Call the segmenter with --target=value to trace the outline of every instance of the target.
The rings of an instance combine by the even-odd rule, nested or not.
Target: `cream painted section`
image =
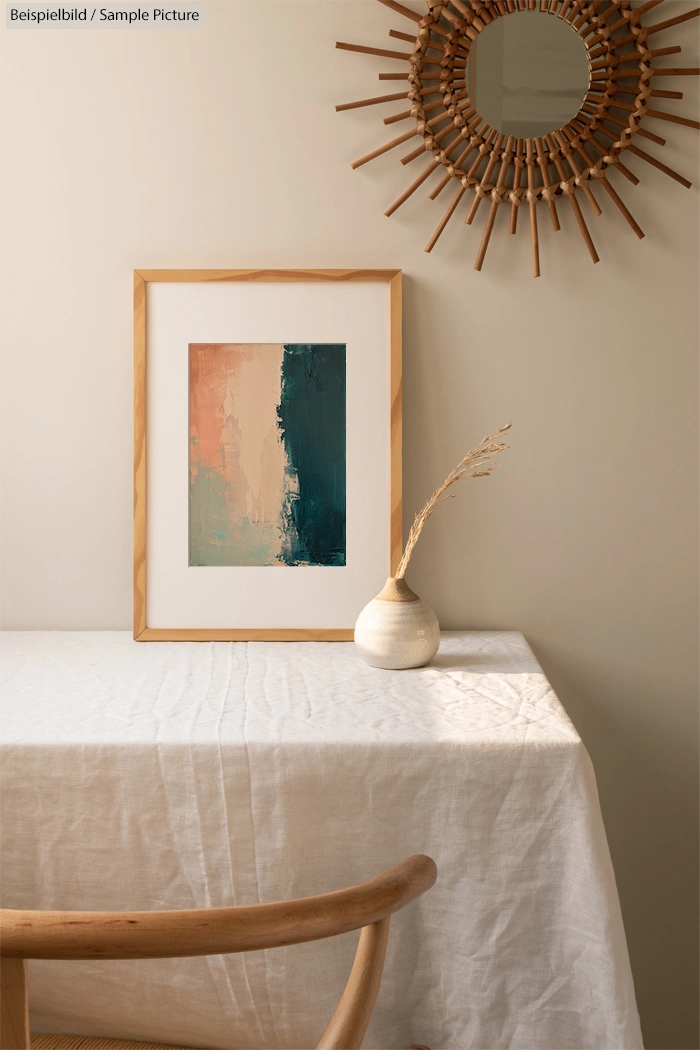
[[[590,749],[597,774],[622,902],[648,1048],[697,1048],[697,951],[689,918],[696,908],[698,345],[698,198],[634,157],[628,163],[643,180],[639,188],[611,177],[648,236],[640,243],[602,193],[603,216],[589,222],[602,262],[592,267],[569,209],[560,208],[563,230],[555,235],[541,215],[542,279],[531,279],[526,223],[509,239],[500,213],[482,274],[471,270],[485,216],[483,206],[473,229],[464,228],[465,201],[430,257],[422,250],[448,204],[446,194],[430,203],[425,186],[390,220],[381,214],[417,175],[422,162],[402,167],[395,152],[353,172],[349,163],[404,130],[380,122],[402,104],[334,114],[333,104],[380,94],[376,73],[399,64],[333,50],[336,38],[400,48],[387,30],[411,28],[407,21],[369,0],[209,2],[203,29],[190,31],[2,30],[4,203],[3,530],[5,627],[25,629],[129,628],[131,621],[131,271],[133,267],[402,266],[405,272],[405,521],[469,446],[503,421],[515,420],[505,467],[489,480],[470,482],[432,518],[409,573],[409,583],[436,611],[444,627],[519,628],[526,634]],[[698,133],[656,121],[670,147],[647,149],[697,181]],[[696,22],[655,38],[683,44],[682,65],[700,65]],[[697,84],[688,81],[685,101],[660,100],[659,108],[697,116]],[[650,21],[689,6],[668,0]]]
[[[285,481],[285,455],[278,423],[277,409],[281,399],[281,369],[284,350],[282,345],[268,345],[264,350],[252,344],[253,359],[242,361],[235,383],[229,385],[223,411],[240,427],[240,467],[245,480],[246,515],[254,524],[272,522],[279,513]],[[279,554],[282,537],[278,537],[279,542],[271,554]]]

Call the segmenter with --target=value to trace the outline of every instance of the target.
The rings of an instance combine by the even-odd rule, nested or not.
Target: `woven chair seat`
[[[139,1041],[125,1041],[108,1038],[78,1036],[74,1035],[57,1035],[45,1033],[31,1035],[31,1050],[182,1050],[182,1048]]]

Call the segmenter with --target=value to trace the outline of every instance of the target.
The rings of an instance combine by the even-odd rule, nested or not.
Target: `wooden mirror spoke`
[[[386,125],[413,120],[413,128],[351,164],[355,169],[418,136],[421,143],[400,159],[404,166],[427,152],[428,164],[384,214],[391,216],[437,172],[443,176],[428,185],[428,199],[435,200],[452,181],[456,192],[424,250],[430,253],[467,193],[473,195],[463,222],[471,226],[480,212],[481,201],[489,198],[474,269],[481,270],[494,229],[506,228],[498,216],[501,204],[509,204],[509,234],[517,233],[519,208],[528,205],[534,276],[540,275],[538,205],[546,205],[553,230],[560,231],[558,204],[566,197],[593,263],[599,260],[581,205],[581,195],[595,217],[602,214],[596,182],[618,211],[639,238],[645,236],[609,178],[614,170],[634,186],[641,180],[620,158],[627,151],[686,188],[692,183],[637,144],[642,138],[663,146],[666,140],[645,126],[647,120],[700,129],[700,121],[658,108],[657,99],[683,100],[683,92],[663,79],[700,75],[700,68],[659,65],[658,59],[681,53],[679,44],[653,48],[649,39],[699,15],[700,7],[647,25],[645,18],[665,1],[650,0],[633,8],[631,0],[427,0],[423,15],[393,0],[378,1],[414,25],[388,31],[392,39],[414,44],[406,52],[339,41],[337,48],[397,60],[403,71],[379,73],[379,80],[405,80],[408,89],[338,105],[340,111],[408,100],[409,106],[382,117]],[[588,59],[589,83],[578,112],[567,123],[535,138],[517,139],[487,124],[473,102],[469,71],[470,52],[480,33],[499,18],[524,11],[556,17],[577,35]]]

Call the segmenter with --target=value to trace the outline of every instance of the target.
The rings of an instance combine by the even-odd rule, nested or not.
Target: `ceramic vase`
[[[390,577],[381,592],[362,610],[355,625],[354,640],[359,655],[371,666],[387,669],[404,669],[422,666],[431,660],[438,651],[440,638],[438,620],[433,610],[414,593],[404,580]]]

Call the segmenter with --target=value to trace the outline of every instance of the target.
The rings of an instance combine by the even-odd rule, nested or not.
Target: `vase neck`
[[[399,578],[389,577],[386,582],[381,592],[377,595],[377,599],[390,602],[415,602],[420,600],[416,594],[410,588],[403,578]]]

